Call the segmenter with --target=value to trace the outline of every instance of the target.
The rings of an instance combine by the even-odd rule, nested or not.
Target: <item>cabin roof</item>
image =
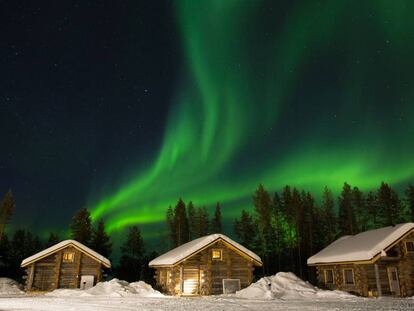
[[[85,253],[96,260],[100,262],[107,267],[110,268],[111,266],[110,260],[103,256],[86,246],[79,242],[75,240],[64,240],[50,247],[31,256],[23,260],[21,264],[22,267],[26,266],[49,255],[67,247],[72,246]]]
[[[262,265],[261,258],[253,252],[238,243],[226,236],[222,234],[211,234],[191,241],[171,250],[164,254],[156,258],[149,262],[149,266],[167,266],[174,265],[183,260],[214,243],[220,240],[226,242],[236,249],[240,252],[254,260],[257,264]]]
[[[372,260],[383,251],[394,243],[414,228],[414,223],[405,223],[392,226],[390,226],[378,229],[366,231],[355,235],[344,236],[335,241],[308,259],[307,262],[310,265],[347,262],[364,261],[368,261]]]

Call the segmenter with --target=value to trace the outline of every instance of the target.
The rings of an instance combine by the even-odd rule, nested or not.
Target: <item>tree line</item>
[[[21,261],[26,258],[36,253],[61,241],[60,237],[57,233],[51,232],[46,240],[42,241],[38,236],[33,234],[29,230],[17,229],[9,238],[6,232],[6,228],[11,219],[15,205],[12,192],[8,191],[0,203],[0,275],[6,277],[21,281],[24,274],[24,270],[20,268]],[[145,250],[145,245],[138,226],[131,226],[126,235],[126,239],[120,248],[121,257],[117,266],[113,268],[111,272],[114,276],[124,280],[130,281],[143,280],[151,284],[153,283],[153,272],[148,266],[148,262],[158,255],[154,252],[147,254]],[[82,208],[75,213],[69,226],[70,232],[70,238],[75,240],[89,247],[105,257],[110,258],[112,251],[112,244],[111,239],[105,229],[105,223],[101,220],[93,227],[89,210],[85,208]]]
[[[166,212],[166,221],[169,246],[170,249],[181,245],[194,239],[213,233],[222,233],[223,229],[220,203],[217,201],[214,214],[211,220],[210,220],[207,208],[205,206],[195,207],[191,200],[187,206],[181,197],[173,209],[170,205]]]
[[[264,262],[263,275],[270,275],[280,271],[292,271],[302,278],[314,281],[313,271],[309,269],[306,263],[307,258],[319,251],[341,236],[352,235],[368,230],[401,223],[414,221],[414,187],[409,185],[402,197],[386,183],[382,182],[377,190],[364,193],[358,188],[345,183],[339,196],[335,198],[330,189],[325,186],[320,204],[316,204],[314,196],[309,192],[286,186],[279,192],[269,192],[260,184],[253,196],[253,212],[242,210],[240,217],[234,221],[234,233],[242,244],[260,254]]]

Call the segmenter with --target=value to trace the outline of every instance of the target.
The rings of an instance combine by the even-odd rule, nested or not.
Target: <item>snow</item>
[[[21,295],[25,293],[22,290],[22,286],[18,283],[10,278],[0,277],[0,297],[3,296]]]
[[[336,262],[344,262],[353,261],[370,260],[382,253],[385,249],[414,228],[414,223],[406,223],[363,232],[352,236],[345,236],[335,241],[325,248],[313,256],[308,259],[307,264],[316,264]]]
[[[214,243],[219,240],[223,240],[255,260],[261,265],[262,263],[260,257],[253,252],[226,236],[222,234],[212,234],[194,240],[184,244],[156,258],[149,263],[149,267],[156,266],[169,265],[173,265],[193,254],[207,246]]]
[[[280,299],[285,300],[300,299],[307,298],[305,299],[324,298],[349,298],[354,296],[348,293],[340,291],[336,291],[322,290],[299,278],[295,274],[288,272],[280,272],[275,275],[261,278],[260,280],[246,288],[236,292],[236,296],[240,298],[253,299]]]
[[[79,242],[75,240],[65,240],[58,243],[46,249],[31,256],[27,258],[22,261],[21,266],[23,267],[41,258],[58,251],[69,246],[73,246],[86,253],[103,263],[106,267],[110,268],[111,264],[109,260],[105,257],[99,254],[88,247]]]
[[[51,292],[46,294],[47,296],[58,297],[89,297],[93,296],[116,297],[125,297],[129,296],[146,297],[165,297],[160,292],[155,290],[148,284],[142,281],[130,283],[126,281],[120,280],[116,278],[106,282],[101,282],[93,287],[86,290],[76,289],[57,289]]]

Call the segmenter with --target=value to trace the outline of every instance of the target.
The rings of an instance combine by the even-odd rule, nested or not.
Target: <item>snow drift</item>
[[[23,294],[25,293],[21,290],[22,288],[22,286],[20,284],[13,280],[9,278],[0,277],[0,296],[19,295]]]
[[[78,297],[99,296],[122,297],[132,296],[143,297],[165,297],[160,292],[155,290],[148,284],[142,281],[130,283],[126,281],[120,280],[116,278],[106,282],[101,282],[97,284],[93,287],[86,290],[76,289],[58,289],[51,292],[45,295],[57,297]]]
[[[354,297],[350,294],[345,292],[339,291],[322,290],[299,278],[295,274],[288,272],[280,272],[275,275],[261,278],[260,280],[246,288],[236,292],[236,297],[251,299],[280,299],[287,300],[292,299],[315,298],[339,298]]]

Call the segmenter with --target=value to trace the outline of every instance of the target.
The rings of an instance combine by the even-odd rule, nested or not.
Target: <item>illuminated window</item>
[[[406,248],[407,252],[414,252],[414,241],[408,241],[404,244],[406,244]]]
[[[333,284],[334,282],[333,274],[333,270],[329,269],[328,269],[326,270],[325,271],[325,283],[328,284]]]
[[[221,260],[222,258],[222,250],[218,249],[213,249],[212,252],[212,259],[215,260]]]
[[[74,260],[74,255],[76,255],[72,252],[64,252],[63,255],[63,262],[73,262]]]
[[[353,269],[344,269],[344,283],[347,284],[354,284],[354,276]]]

